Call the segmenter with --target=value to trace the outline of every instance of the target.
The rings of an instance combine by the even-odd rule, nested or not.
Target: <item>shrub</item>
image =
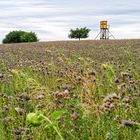
[[[9,33],[8,33],[4,39],[3,38],[3,42],[4,44],[9,43],[15,43],[30,42],[37,42],[38,40],[37,35],[33,32],[18,31],[13,31]]]

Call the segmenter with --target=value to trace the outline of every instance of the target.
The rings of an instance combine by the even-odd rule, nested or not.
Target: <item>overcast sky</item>
[[[92,30],[90,34],[90,39],[94,39],[96,35],[99,31],[99,24],[100,20],[108,20],[112,34],[117,38],[140,38],[140,0],[115,0],[117,1],[111,0],[0,0],[0,42],[8,32],[14,30],[23,30],[36,32],[40,40],[40,41],[57,40],[64,40],[68,39],[68,33],[71,28],[82,27],[86,26]]]

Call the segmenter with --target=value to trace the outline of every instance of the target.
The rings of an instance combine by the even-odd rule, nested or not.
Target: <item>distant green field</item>
[[[21,44],[1,45],[0,48],[0,140],[140,140],[140,40],[117,40],[115,41],[68,41],[43,43]]]

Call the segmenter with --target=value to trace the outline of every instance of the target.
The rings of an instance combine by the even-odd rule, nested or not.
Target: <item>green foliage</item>
[[[81,40],[79,39],[84,38],[88,38],[90,30],[91,29],[89,29],[85,27],[83,28],[77,28],[73,30],[73,29],[70,30],[70,34],[68,36],[69,38],[73,38]]]
[[[61,115],[65,112],[62,110],[58,111],[54,111],[51,115],[51,119],[53,120],[57,120],[60,116],[63,116]]]
[[[25,32],[21,37],[21,41],[24,42],[37,42],[38,41],[37,37],[35,33],[31,32],[27,33],[29,32]]]
[[[28,124],[34,127],[39,126],[42,124],[42,120],[43,120],[39,113],[30,113],[28,114],[26,119]]]
[[[43,120],[46,124],[44,128],[50,128],[52,127],[56,132],[60,138],[62,140],[63,140],[63,138],[58,129],[57,126],[58,123],[56,122],[58,122],[57,119],[59,117],[62,115],[63,111],[54,111],[51,116],[52,118],[52,120],[49,119],[49,118],[38,112],[34,113],[30,113],[28,114],[26,119],[28,124],[32,126],[33,127],[40,126],[42,124]]]
[[[112,81],[114,77],[115,74],[114,73],[112,66],[108,64],[102,64],[103,69],[105,69],[107,73],[107,77],[109,81]]]
[[[24,92],[28,90],[29,84],[29,79],[28,75],[18,70],[14,69],[12,69],[11,72],[12,75],[14,80],[13,86],[13,90],[16,92],[18,92],[22,90]]]
[[[32,42],[37,42],[38,40],[37,35],[36,34],[32,32],[18,31],[13,31],[9,33],[8,33],[4,39],[3,38],[3,42],[4,44],[9,43],[17,43]]]

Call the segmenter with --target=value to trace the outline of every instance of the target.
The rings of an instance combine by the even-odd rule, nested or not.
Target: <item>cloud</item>
[[[139,17],[140,13],[140,1],[136,0],[130,0],[124,1],[120,0],[116,1],[108,0],[109,1],[97,0],[88,0],[84,1],[78,0],[73,0],[69,1],[65,0],[23,0],[0,0],[0,14],[1,12],[0,19],[1,19],[0,26],[0,42],[8,32],[14,30],[22,30],[33,31],[37,33],[41,41],[56,40],[63,40],[67,39],[68,33],[71,28],[82,27],[86,26],[92,30],[90,35],[90,39],[94,39],[94,38],[99,31],[99,21],[104,19],[108,20],[111,27],[112,32],[116,38],[140,38],[140,32],[139,25],[140,21]]]

